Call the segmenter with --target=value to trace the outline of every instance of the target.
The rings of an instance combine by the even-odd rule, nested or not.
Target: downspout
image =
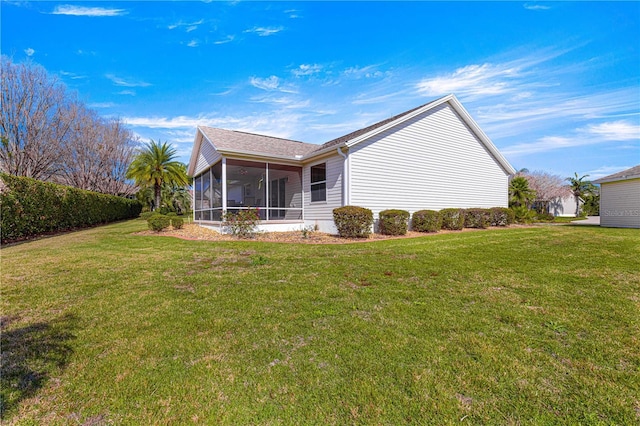
[[[344,158],[343,167],[342,192],[342,205],[344,206],[349,205],[350,201],[349,187],[348,164],[348,154],[342,153],[341,147],[337,147],[337,153]]]

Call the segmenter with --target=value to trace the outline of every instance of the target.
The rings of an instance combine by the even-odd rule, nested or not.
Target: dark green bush
[[[465,210],[458,208],[446,208],[448,209],[443,209],[439,212],[442,219],[442,229],[451,230],[462,230],[464,226],[465,220]]]
[[[171,222],[171,224],[174,229],[180,229],[183,227],[184,221],[182,218],[175,216],[171,217],[170,216]]]
[[[24,177],[19,177],[0,173],[0,241],[4,243],[15,241],[47,233],[67,230],[138,217],[142,208],[141,202],[111,195],[92,192]]]
[[[555,217],[551,213],[547,212],[537,212],[536,215],[536,219],[540,221],[545,221],[549,222],[554,220]]]
[[[148,218],[147,221],[149,229],[159,232],[164,229],[168,228],[171,223],[171,218],[165,215],[157,214]]]
[[[514,223],[515,217],[513,210],[503,207],[494,207],[490,209],[491,213],[491,226],[506,226],[510,225]]]
[[[464,227],[469,228],[479,228],[483,229],[489,227],[491,223],[491,213],[490,209],[478,208],[465,209],[465,218]]]
[[[408,220],[410,216],[410,212],[402,210],[392,209],[379,212],[379,220],[378,222],[379,232],[384,235],[405,235],[407,232],[408,224]]]
[[[144,220],[148,220],[151,216],[162,214],[157,211],[149,211],[141,213],[139,217]]]
[[[525,206],[517,206],[509,208],[513,213],[514,223],[524,224],[532,222],[535,218],[536,213]]]
[[[412,217],[412,230],[419,232],[437,232],[441,229],[442,223],[441,215],[438,211],[430,210],[421,210],[414,213]]]
[[[168,211],[170,212],[165,213],[165,215],[170,217],[174,217],[178,215],[177,213],[173,211]]]
[[[365,238],[369,236],[373,222],[373,214],[371,210],[362,207],[352,206],[344,206],[333,210],[334,222],[340,236],[350,238]]]

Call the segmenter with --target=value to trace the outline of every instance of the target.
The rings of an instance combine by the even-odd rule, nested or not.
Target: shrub
[[[441,229],[442,223],[442,219],[440,214],[438,211],[430,210],[421,210],[414,213],[412,217],[411,225],[413,230],[419,232],[437,232]]]
[[[540,221],[547,221],[545,222],[553,221],[555,217],[551,213],[547,212],[540,212],[536,213],[536,219]]]
[[[514,218],[514,223],[530,223],[534,220],[535,216],[535,211],[529,209],[525,206],[517,206],[511,208]]]
[[[110,195],[87,191],[72,187],[39,181],[31,178],[14,176],[0,173],[0,241],[4,243],[15,241],[47,233],[67,230],[138,217],[143,205],[138,201]]]
[[[334,222],[340,236],[345,237],[365,238],[369,236],[373,222],[373,214],[371,210],[362,207],[354,206],[344,206],[333,210]]]
[[[255,235],[258,224],[260,220],[259,212],[257,209],[249,208],[250,209],[235,211],[227,211],[223,216],[223,224],[227,229],[227,231],[237,238],[251,238]]]
[[[171,217],[170,218],[172,227],[175,229],[180,229],[183,227],[184,221],[182,218],[175,216]]]
[[[490,209],[491,213],[491,226],[507,226],[513,224],[515,220],[515,216],[513,210],[507,208],[501,207],[495,207]]]
[[[161,214],[159,212],[155,211],[147,211],[149,212],[144,212],[139,215],[140,218],[144,220],[147,220],[152,216]]]
[[[165,215],[170,217],[174,217],[178,215],[177,213],[173,211],[168,211],[170,212],[165,213]]]
[[[447,209],[443,209],[439,212],[442,219],[442,229],[453,230],[462,230],[464,226],[465,220],[465,210],[457,208],[449,208]]]
[[[408,220],[410,216],[409,212],[402,210],[384,210],[379,213],[379,232],[384,235],[405,235],[407,232],[408,224]]]
[[[171,220],[168,216],[159,214],[155,214],[157,215],[153,215],[147,219],[148,227],[154,231],[159,232],[169,227]]]
[[[464,227],[469,228],[479,228],[483,229],[488,227],[491,223],[491,213],[489,209],[477,208],[473,208],[465,210],[465,216]]]

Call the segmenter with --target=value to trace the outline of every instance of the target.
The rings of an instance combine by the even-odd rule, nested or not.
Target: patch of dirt
[[[342,244],[357,243],[395,239],[400,239],[413,238],[450,233],[473,232],[479,232],[484,231],[481,229],[472,229],[466,228],[460,231],[454,231],[442,230],[437,233],[424,233],[409,231],[405,236],[389,236],[375,233],[370,234],[368,238],[343,238],[335,235],[318,232],[308,232],[306,238],[301,231],[283,232],[258,232],[252,240],[242,240],[192,223],[186,224],[180,229],[169,228],[160,232],[156,232],[151,230],[147,230],[135,233],[135,235],[152,236],[166,236],[189,240],[222,241],[254,241],[288,243],[317,244]],[[508,229],[503,227],[490,228],[491,229]]]

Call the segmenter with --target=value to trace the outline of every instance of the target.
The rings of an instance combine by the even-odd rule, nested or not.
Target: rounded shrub
[[[479,228],[483,229],[488,227],[491,223],[491,213],[489,209],[479,208],[474,208],[470,209],[465,209],[465,218],[464,227],[469,228]]]
[[[410,216],[409,212],[407,211],[395,209],[381,211],[379,214],[379,220],[378,222],[379,232],[384,235],[406,235],[408,228],[408,220]]]
[[[465,210],[458,208],[447,208],[439,211],[442,221],[442,229],[451,230],[462,230],[464,226],[465,220]]]
[[[438,211],[430,210],[421,210],[414,213],[412,217],[411,224],[413,230],[419,232],[437,232],[441,229],[442,223],[442,219],[440,214]]]
[[[164,229],[168,228],[171,222],[171,219],[165,215],[157,214],[148,218],[147,221],[149,229],[159,232]]]
[[[507,226],[513,224],[515,220],[515,216],[514,211],[510,209],[502,207],[494,207],[490,209],[491,215],[491,226]]]
[[[183,227],[184,221],[182,218],[175,216],[174,217],[170,217],[172,227],[175,229],[180,229]]]
[[[371,210],[362,207],[354,206],[344,206],[333,210],[334,222],[339,234],[342,237],[355,238],[365,238],[370,235],[373,222],[373,214]]]
[[[152,216],[161,214],[159,212],[155,211],[149,211],[145,212],[142,212],[139,217],[144,220],[147,220]]]

